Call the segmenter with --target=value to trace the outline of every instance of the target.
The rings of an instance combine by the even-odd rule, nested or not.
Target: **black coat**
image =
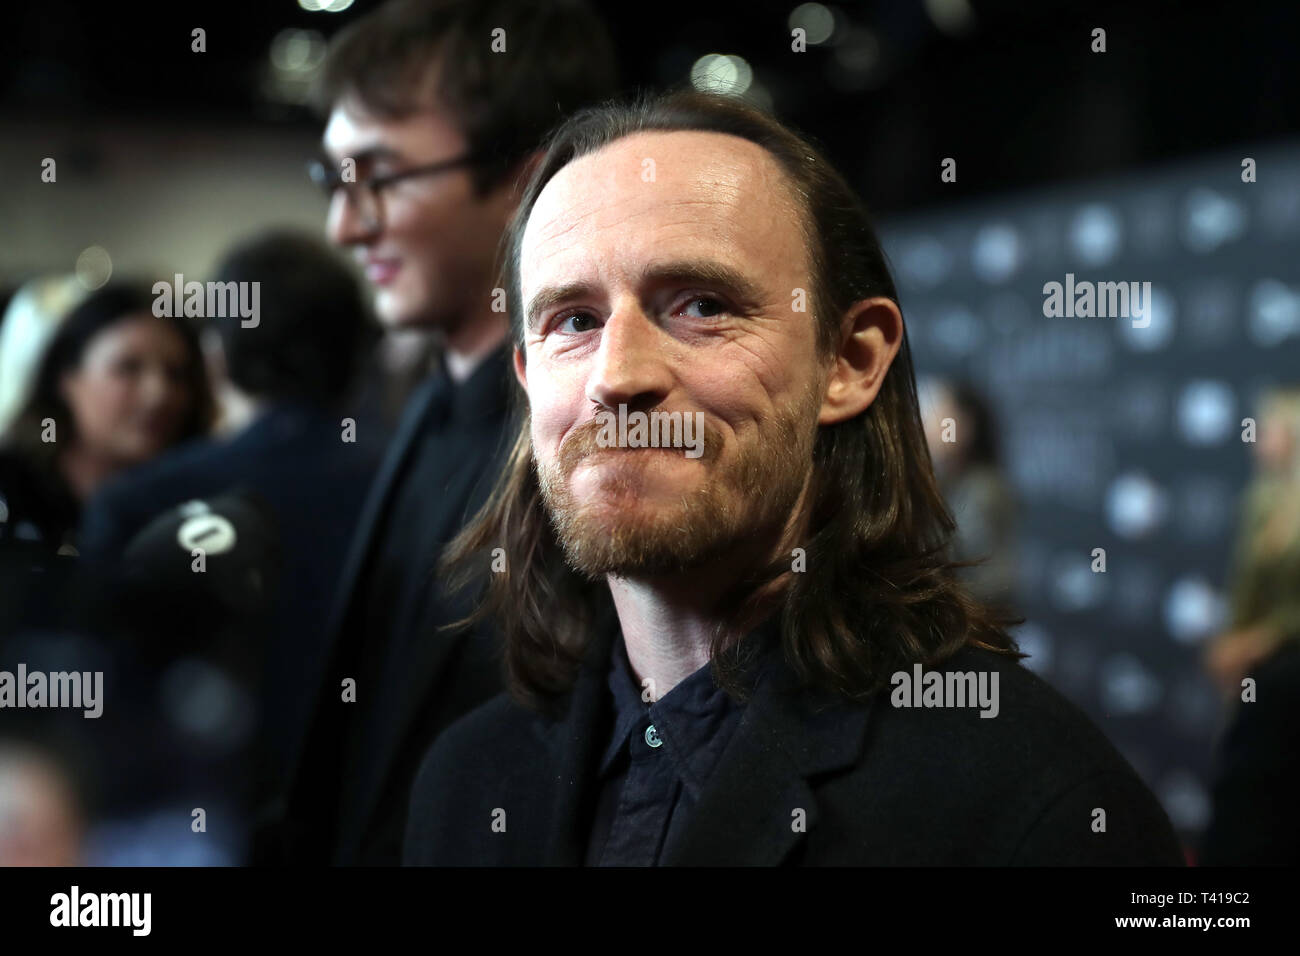
[[[1256,700],[1249,702],[1237,702],[1218,757],[1213,789],[1213,815],[1202,842],[1201,866],[1297,865],[1300,861],[1300,814],[1296,810],[1300,795],[1300,639],[1292,638],[1251,669],[1249,676],[1256,680]]]
[[[501,665],[491,633],[482,628],[452,633],[439,628],[473,609],[467,596],[454,600],[442,592],[431,567],[409,567],[422,584],[410,606],[393,609],[393,620],[400,622],[400,668],[380,687],[359,689],[357,703],[343,703],[340,677],[355,674],[360,660],[390,653],[391,646],[376,647],[367,630],[367,574],[386,547],[383,530],[399,523],[438,547],[451,539],[485,500],[499,472],[513,434],[510,428],[508,350],[503,348],[489,357],[457,391],[451,421],[437,426],[434,408],[437,379],[426,380],[412,395],[363,508],[335,598],[324,654],[326,664],[306,737],[294,769],[287,801],[267,814],[253,854],[257,863],[384,865],[399,863],[410,786],[421,757],[441,729],[501,691]],[[411,462],[421,442],[435,441],[446,463],[435,486],[417,488],[416,508],[403,514],[389,513],[412,478]],[[352,762],[343,743],[362,706],[372,709],[373,725],[365,733],[365,761]],[[340,800],[343,787],[354,787],[355,802]]]
[[[887,689],[861,705],[838,700],[819,710],[814,692],[789,694],[792,677],[779,658],[760,684],[704,792],[683,838],[665,854],[668,865],[1183,865],[1179,843],[1163,810],[1130,767],[1082,713],[1026,668],[994,653],[966,647],[946,664],[949,669],[998,672],[1000,713],[983,719],[975,709],[895,709]],[[594,638],[564,717],[551,721],[500,696],[446,730],[425,758],[413,789],[403,860],[414,865],[581,865],[596,798],[593,763],[605,741],[611,712],[606,681],[611,635]],[[1094,807],[1106,810],[1106,832],[1093,832]],[[495,832],[492,824],[504,809],[505,832]],[[794,824],[804,810],[806,833]]]

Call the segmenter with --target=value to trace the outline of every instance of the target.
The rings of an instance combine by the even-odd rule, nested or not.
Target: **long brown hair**
[[[122,322],[153,315],[155,296],[144,281],[114,281],[92,292],[67,314],[43,352],[33,385],[22,408],[0,440],[0,447],[11,450],[45,473],[54,473],[54,460],[67,446],[67,441],[46,442],[41,439],[44,420],[51,419],[57,423],[61,435],[76,434],[76,423],[59,387],[64,375],[79,365],[92,340],[102,332]],[[172,444],[207,434],[215,417],[215,405],[196,329],[185,317],[159,317],[179,335],[188,357],[184,373],[191,403]]]
[[[854,419],[819,428],[814,448],[805,572],[793,573],[787,556],[740,582],[731,602],[737,619],[744,619],[757,593],[780,581],[779,632],[786,659],[805,684],[857,699],[878,690],[892,673],[918,662],[936,663],[967,644],[1021,657],[1006,628],[1021,621],[980,603],[958,583],[946,547],[956,527],[936,484],[920,418],[907,331],[873,404]],[[741,137],[766,149],[780,163],[803,206],[805,239],[810,253],[818,348],[826,356],[838,348],[841,319],[851,305],[868,297],[898,298],[887,262],[860,200],[814,145],[767,114],[733,98],[686,91],[605,104],[576,113],[553,132],[503,242],[502,274],[516,346],[523,344],[519,267],[520,247],[528,217],[545,184],[568,163],[625,136],[644,131],[708,131]],[[512,453],[489,501],[444,553],[442,568],[452,588],[487,579],[484,601],[469,621],[495,616],[503,629],[510,690],[519,701],[540,707],[570,689],[592,626],[611,609],[608,588],[569,568],[544,508],[531,449],[525,400]],[[741,636],[719,628],[710,652],[716,677],[730,693],[743,697]],[[506,559],[502,573],[488,573],[495,553],[496,560]]]

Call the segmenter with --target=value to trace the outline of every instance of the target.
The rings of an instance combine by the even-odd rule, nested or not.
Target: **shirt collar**
[[[630,735],[645,732],[646,725],[654,724],[664,742],[663,749],[676,765],[684,782],[695,796],[715,765],[745,707],[734,700],[714,682],[711,664],[706,664],[679,683],[658,701],[651,702],[644,699],[644,689],[634,677],[621,633],[617,633],[612,642],[608,680],[614,710],[613,731],[599,764],[601,777],[609,773],[619,753],[627,746]],[[745,639],[765,642],[774,634],[774,618]]]
[[[621,634],[617,634],[612,642],[607,683],[612,696],[614,711],[614,724],[612,736],[600,762],[600,773],[604,775],[635,726],[649,714],[649,702],[642,699],[642,689],[635,681]]]
[[[440,354],[438,360],[438,393],[448,403],[450,419],[461,424],[469,424],[500,417],[508,408],[510,395],[512,346],[508,338],[475,367],[468,378],[459,383],[453,382],[446,368],[445,358]]]

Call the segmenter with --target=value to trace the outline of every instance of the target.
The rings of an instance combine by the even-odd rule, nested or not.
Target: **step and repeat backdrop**
[[[965,380],[985,398],[994,417],[1003,473],[1016,498],[1015,599],[1027,622],[1016,633],[1031,667],[1087,711],[1156,791],[1179,830],[1193,836],[1208,820],[1210,774],[1226,707],[1201,665],[1205,641],[1227,624],[1227,579],[1244,490],[1254,472],[1253,445],[1243,439],[1243,418],[1257,419],[1261,394],[1300,379],[1300,153],[1300,144],[1242,151],[1115,178],[951,208],[880,224],[896,275],[925,403],[936,381]]]

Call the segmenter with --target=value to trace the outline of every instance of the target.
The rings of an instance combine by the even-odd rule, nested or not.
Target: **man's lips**
[[[365,267],[365,273],[368,280],[377,285],[385,285],[393,281],[400,270],[400,260],[367,260]]]
[[[640,446],[616,447],[597,448],[587,452],[578,459],[578,464],[591,462],[598,457],[603,461],[613,460],[626,460],[639,453],[652,453],[656,455],[673,455],[684,458],[684,448]]]
[[[634,472],[645,475],[647,469],[657,472],[660,466],[675,468],[671,461],[675,458],[690,462],[684,455],[683,449],[642,447],[638,448],[613,447],[596,449],[577,458],[567,472],[570,477],[579,472],[588,471],[609,476]]]

